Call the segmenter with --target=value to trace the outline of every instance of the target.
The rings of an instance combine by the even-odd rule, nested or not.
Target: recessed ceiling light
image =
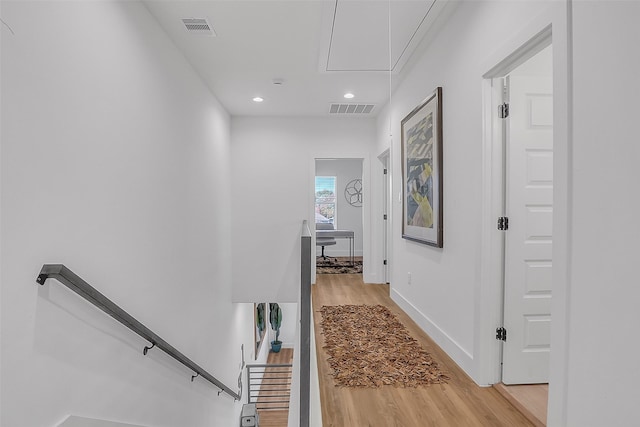
[[[355,98],[353,97],[356,96],[352,93],[349,92],[344,94],[344,98],[349,99]]]
[[[254,96],[253,101],[259,103],[264,101],[264,99],[260,97],[255,97]]]

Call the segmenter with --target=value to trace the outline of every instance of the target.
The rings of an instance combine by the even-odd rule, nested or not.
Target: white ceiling
[[[328,116],[331,103],[364,103],[377,105],[368,117],[375,116],[388,99],[390,88],[390,73],[398,74],[442,13],[447,0],[201,0],[146,0],[145,5],[231,115]],[[189,33],[182,22],[183,18],[206,18],[216,33],[215,37]],[[348,90],[356,95],[351,101],[342,97]],[[259,104],[251,101],[256,95],[265,99]],[[273,79],[282,79],[283,85],[273,85]]]

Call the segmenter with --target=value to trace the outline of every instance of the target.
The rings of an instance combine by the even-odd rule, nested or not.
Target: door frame
[[[489,385],[499,383],[502,378],[502,342],[496,339],[495,329],[503,325],[504,303],[504,259],[505,241],[504,232],[497,230],[497,218],[504,215],[504,186],[506,175],[504,168],[503,123],[497,116],[497,107],[502,101],[502,85],[497,84],[500,79],[552,43],[552,25],[548,24],[513,47],[499,60],[493,63],[482,77],[483,109],[482,190],[480,268],[480,287],[476,304],[475,320],[476,328],[475,336],[479,337],[474,345],[474,353],[479,355],[478,378],[481,385]],[[554,143],[557,136],[554,130]],[[556,166],[554,157],[554,171]]]
[[[370,197],[371,198],[370,182],[369,178],[370,172],[369,156],[355,154],[351,155],[327,155],[323,153],[312,154],[309,170],[310,171],[309,180],[310,187],[309,196],[309,207],[310,211],[308,223],[314,225],[309,227],[312,233],[312,249],[314,252],[311,268],[312,284],[316,284],[317,278],[316,259],[315,252],[316,248],[315,241],[315,187],[316,165],[318,160],[357,160],[362,161],[362,174],[361,178],[363,186],[363,201],[361,211],[361,217],[363,234],[362,238],[363,278],[366,282],[366,278],[370,274],[369,269],[371,254],[371,240],[370,236],[372,228],[370,215],[371,207]],[[337,197],[341,197],[341,192],[337,189]],[[355,241],[354,244],[354,253],[355,251]]]
[[[382,268],[382,283],[390,284],[391,273],[391,257],[392,253],[391,248],[391,226],[392,222],[391,213],[391,192],[390,149],[388,148],[377,157],[382,164],[383,170],[386,169],[387,173],[383,175],[381,192],[382,210],[382,214],[387,214],[387,220],[382,219],[382,239],[383,243],[382,248],[382,257],[383,263],[386,258],[386,264]]]
[[[490,86],[486,80],[499,65],[518,53],[519,49],[550,26],[553,33],[553,77],[554,193],[553,234],[554,238],[553,259],[553,295],[552,310],[554,318],[551,330],[552,352],[549,381],[548,425],[566,425],[569,382],[570,315],[572,307],[572,288],[571,259],[572,255],[571,232],[573,187],[572,183],[573,155],[573,86],[572,0],[550,3],[550,7],[538,15],[532,17],[529,23],[504,39],[499,45],[487,46],[487,55],[481,67],[487,73],[478,75],[479,83],[483,84],[483,114],[486,114]],[[495,329],[498,325],[500,286],[495,280],[494,250],[490,238],[495,226],[495,218],[492,214],[491,195],[491,183],[493,178],[491,170],[491,122],[484,115],[483,119],[482,164],[482,200],[479,231],[482,239],[480,246],[480,276],[475,288],[474,309],[474,334],[473,357],[476,362],[474,378],[479,385],[488,386],[499,382],[497,363],[498,347],[495,337]]]

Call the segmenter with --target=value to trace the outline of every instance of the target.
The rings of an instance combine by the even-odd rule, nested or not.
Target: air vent
[[[330,105],[330,114],[336,114],[357,115],[370,114],[373,110],[375,106],[374,104],[339,104],[335,103]]]
[[[188,32],[192,34],[195,34],[211,36],[216,36],[216,34],[212,27],[205,18],[186,18],[182,20]]]

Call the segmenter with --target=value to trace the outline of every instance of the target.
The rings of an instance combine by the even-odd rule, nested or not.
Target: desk
[[[354,265],[354,231],[348,230],[316,230],[316,237],[329,238],[345,238],[349,239],[349,249],[350,259],[351,265]]]

